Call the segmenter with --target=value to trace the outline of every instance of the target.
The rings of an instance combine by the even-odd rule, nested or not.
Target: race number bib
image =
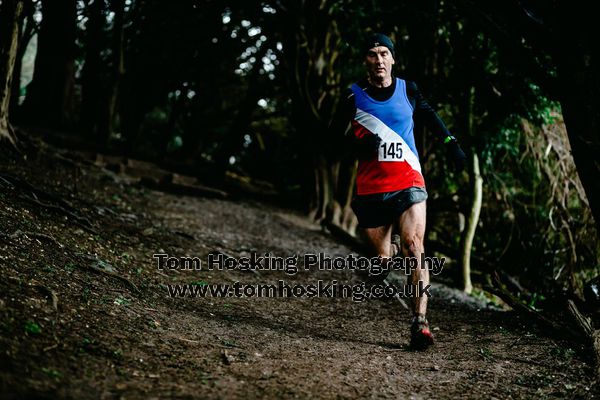
[[[399,141],[391,141],[389,142],[382,142],[379,148],[378,157],[378,161],[399,162],[405,160],[404,155],[404,151],[402,143]]]

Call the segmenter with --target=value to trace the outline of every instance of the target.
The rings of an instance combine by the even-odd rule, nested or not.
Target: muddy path
[[[331,256],[346,256],[351,252],[299,213],[248,200],[221,200],[168,194],[132,185],[96,166],[63,164],[42,152],[28,162],[4,161],[2,171],[66,200],[80,221],[60,210],[31,202],[26,189],[2,181],[0,204],[0,398],[143,398],[439,398],[597,398],[585,352],[547,337],[510,313],[482,307],[475,301],[464,300],[449,288],[436,284],[430,303],[430,318],[437,345],[425,352],[412,352],[408,347],[409,315],[396,300],[354,301],[348,298],[261,298],[169,297],[168,285],[184,284],[202,288],[214,284],[262,284],[284,280],[291,285],[315,283],[319,280],[357,283],[350,271],[301,271],[294,275],[278,271],[158,270],[153,253],[206,258],[213,252],[240,258],[255,252],[286,256],[321,252]],[[37,203],[53,203],[50,198]]]

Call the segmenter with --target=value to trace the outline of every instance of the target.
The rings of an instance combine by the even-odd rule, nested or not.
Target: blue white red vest
[[[357,176],[357,194],[361,195],[394,191],[405,189],[412,186],[425,187],[414,138],[413,109],[407,98],[406,89],[406,82],[396,77],[396,87],[392,96],[387,101],[376,101],[365,93],[357,84],[353,84],[351,88],[354,94],[356,109],[356,114],[352,122],[353,133],[357,138],[361,138],[365,135],[376,134],[382,139],[377,155],[371,159],[359,161]]]

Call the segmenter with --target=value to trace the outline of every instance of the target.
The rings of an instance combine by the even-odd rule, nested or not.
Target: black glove
[[[354,147],[356,156],[360,159],[369,159],[373,158],[375,154],[377,154],[379,146],[381,145],[382,139],[376,134],[366,134],[360,139],[354,138]]]
[[[466,162],[466,156],[464,152],[456,140],[453,140],[446,144],[448,148],[449,153],[452,158],[454,162],[455,166],[457,172],[461,172],[464,170]]]

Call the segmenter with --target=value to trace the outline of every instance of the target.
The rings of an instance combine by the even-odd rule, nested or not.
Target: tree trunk
[[[95,138],[98,136],[99,125],[106,96],[104,92],[105,84],[103,71],[104,69],[101,54],[103,47],[104,32],[106,24],[105,8],[104,1],[95,0],[87,5],[88,15],[88,20],[85,31],[86,41],[86,53],[85,60],[82,72],[82,100],[81,123],[84,130],[84,134],[90,138]]]
[[[22,0],[4,0],[0,7],[0,37],[2,45],[0,45],[0,139],[7,139],[14,145],[16,145],[16,140],[9,119],[9,112],[13,74],[17,52],[19,39],[19,23],[24,4]]]
[[[466,293],[471,293],[472,289],[470,264],[472,245],[479,218],[482,202],[482,192],[483,180],[480,174],[479,161],[477,155],[473,151],[472,159],[473,169],[473,173],[472,177],[473,181],[473,199],[467,227],[465,231],[465,235],[461,257],[463,276],[463,288]]]
[[[462,243],[461,260],[463,280],[463,290],[467,293],[472,293],[471,270],[470,264],[471,258],[472,245],[479,218],[482,202],[482,187],[483,181],[480,174],[480,170],[479,161],[476,152],[475,147],[473,146],[470,172],[472,188],[472,202],[466,229],[463,234]],[[466,131],[468,138],[474,138],[474,115],[475,93],[475,88],[471,86],[467,95],[466,114]]]
[[[77,32],[76,19],[76,0],[42,0],[42,20],[38,40],[38,46],[33,79],[28,88],[23,110],[29,121],[35,125],[41,125],[54,128],[66,128],[72,124],[75,60],[76,46],[75,41]]]
[[[600,233],[600,164],[599,160],[600,148],[600,100],[597,95],[600,90],[600,81],[597,75],[597,67],[593,68],[588,64],[595,65],[600,61],[600,57],[596,55],[571,54],[568,60],[563,60],[559,65],[559,78],[562,83],[561,107],[572,151],[573,157],[580,179],[585,190],[589,205],[595,220],[596,228]]]
[[[312,168],[305,176],[312,176],[313,180],[308,180],[304,190],[309,203],[309,216],[316,221],[335,224],[343,228],[354,228],[353,216],[348,216],[349,205],[353,186],[353,170],[348,170],[348,164],[340,164],[331,154],[334,132],[329,132],[326,127],[334,112],[340,92],[341,73],[337,63],[341,41],[336,21],[332,16],[332,3],[324,2],[320,4],[296,1],[290,3],[289,9],[282,10],[281,29],[283,35],[285,52],[285,63],[288,68],[289,86],[292,102],[292,118],[296,133],[302,137],[298,142],[298,148],[303,167]],[[339,225],[347,221],[347,226]]]
[[[18,124],[21,117],[19,108],[21,92],[21,74],[23,57],[32,38],[37,32],[37,23],[34,19],[34,5],[30,2],[24,2],[23,10],[21,18],[19,18],[19,41],[15,63],[13,74],[12,93],[10,103],[10,111],[9,111],[12,121],[16,121]]]
[[[356,218],[350,206],[353,195],[356,175],[356,161],[353,159],[342,159],[337,163],[332,165],[331,182],[333,192],[329,204],[329,210],[327,214],[328,221],[346,230],[349,234],[354,235],[356,230],[357,222]]]
[[[313,201],[314,208],[310,211],[309,215],[315,222],[321,222],[324,220],[331,222],[333,215],[332,206],[333,208],[332,195],[335,176],[332,180],[332,167],[324,155],[315,155],[315,165],[314,167],[316,179],[316,188]]]
[[[120,83],[125,72],[124,61],[124,24],[125,0],[116,0],[110,3],[115,14],[113,30],[113,40],[112,44],[113,66],[107,89],[107,103],[106,113],[100,122],[98,129],[98,144],[101,149],[106,147],[113,129],[119,94]]]
[[[600,164],[599,158],[600,150],[600,101],[598,94],[600,83],[598,72],[600,65],[600,48],[597,41],[596,15],[577,5],[569,2],[557,2],[551,22],[557,34],[547,41],[553,47],[549,48],[557,67],[559,98],[575,164],[594,218],[597,231],[600,232]]]
[[[82,125],[93,140],[100,151],[105,150],[112,132],[118,98],[119,87],[124,70],[123,56],[124,50],[124,10],[125,4],[124,0],[117,0],[110,3],[110,8],[114,13],[111,41],[108,41],[105,32],[107,26],[106,15],[108,10],[103,1],[96,0],[88,6],[90,11],[88,24],[86,28],[87,38],[87,53],[83,71],[82,94]],[[105,62],[100,56],[101,51],[105,49],[109,44],[111,48],[110,68],[105,67]]]

